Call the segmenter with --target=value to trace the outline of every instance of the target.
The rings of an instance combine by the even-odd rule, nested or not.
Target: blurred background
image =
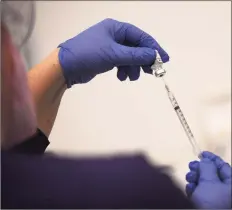
[[[36,12],[35,26],[28,44],[21,50],[28,61],[28,68],[38,63],[62,42],[74,36],[94,24],[106,18],[112,18],[122,21],[131,23],[139,27],[155,37],[160,44],[170,55],[170,62],[164,65],[167,71],[166,80],[176,97],[202,150],[209,150],[220,155],[231,163],[231,1],[186,2],[182,1],[176,2],[162,1],[98,1],[38,1],[35,8]],[[84,85],[76,85],[65,93],[50,139],[49,151],[79,156],[84,155],[107,155],[123,153],[132,153],[143,152],[155,163],[169,165],[173,167],[172,175],[183,187],[185,183],[185,175],[188,170],[188,162],[197,159],[193,153],[192,149],[177,117],[167,97],[162,80],[153,76],[142,74],[140,79],[135,82],[126,81],[122,83],[116,78],[116,69],[105,74],[97,76],[94,80]]]

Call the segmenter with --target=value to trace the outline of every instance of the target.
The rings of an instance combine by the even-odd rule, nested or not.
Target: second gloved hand
[[[186,175],[186,179],[189,183],[186,186],[186,192],[187,194],[198,208],[215,209],[224,209],[231,208],[231,199],[232,201],[231,194],[231,168],[229,164],[224,162],[221,158],[212,153],[208,152],[203,152],[201,161],[194,161],[189,163],[190,172]]]
[[[150,65],[154,63],[156,55],[154,54],[156,49],[159,53],[163,62],[167,62],[170,58],[167,54],[151,36],[138,28],[128,23],[121,22],[111,19],[106,19],[101,22],[89,28],[73,38],[59,45],[60,50],[59,53],[59,61],[62,67],[67,86],[70,87],[74,84],[86,83],[96,76],[98,74],[103,73],[112,69],[118,66],[118,78],[122,81],[129,77],[131,81],[138,79],[140,75],[140,65],[146,73],[151,73]]]

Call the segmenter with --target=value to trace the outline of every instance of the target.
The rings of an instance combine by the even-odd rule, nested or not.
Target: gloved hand
[[[186,186],[186,190],[187,196],[191,198],[191,199],[198,208],[216,209],[231,208],[231,177],[231,168],[229,164],[224,162],[221,158],[214,154],[209,152],[202,152],[202,159],[199,161],[194,161],[189,163],[190,172],[186,174],[186,179],[189,183]]]
[[[60,49],[59,54],[59,61],[62,67],[67,86],[70,87],[74,84],[88,82],[98,74],[103,73],[112,69],[118,66],[118,71],[117,76],[121,81],[125,80],[128,75],[130,80],[135,80],[139,78],[140,74],[140,65],[146,73],[151,73],[150,65],[154,63],[156,55],[154,54],[156,49],[159,53],[163,62],[167,62],[170,58],[167,54],[151,36],[138,28],[128,23],[121,22],[111,19],[106,19],[101,22],[89,28],[73,38],[59,45]]]

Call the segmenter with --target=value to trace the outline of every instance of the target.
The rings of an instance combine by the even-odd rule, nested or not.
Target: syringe
[[[163,67],[163,63],[161,58],[157,50],[156,51],[156,59],[154,63],[151,67],[151,68],[153,71],[153,75],[157,76],[155,77],[163,78],[164,84],[165,82],[165,87],[167,91],[168,96],[175,111],[179,119],[186,134],[192,146],[194,152],[201,160],[201,151],[197,143],[196,142],[192,132],[181,110],[179,105],[178,105],[177,101],[172,93],[169,88],[163,77],[166,73],[165,69]]]
[[[163,77],[163,80],[165,84],[165,88],[167,91],[168,96],[173,107],[179,119],[186,134],[193,148],[194,153],[200,158],[201,158],[201,151],[198,145],[188,124],[184,116],[182,111],[181,111],[180,107],[177,102],[173,94],[170,90]]]

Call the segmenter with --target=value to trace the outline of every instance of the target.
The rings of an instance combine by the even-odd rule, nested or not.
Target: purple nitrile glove
[[[128,76],[130,80],[137,80],[140,75],[140,66],[143,67],[144,72],[151,73],[150,65],[154,63],[156,56],[155,51],[156,49],[159,53],[163,62],[167,62],[169,58],[168,54],[161,48],[154,38],[135,26],[128,23],[121,22],[111,19],[106,19],[84,31],[73,38],[66,41],[58,46],[60,48],[59,55],[59,61],[62,67],[64,76],[68,87],[71,87],[73,84],[84,83],[88,82],[98,74],[106,72],[118,66],[118,71],[117,75],[120,81],[124,81]]]
[[[210,152],[203,152],[202,157],[200,161],[194,161],[189,163],[190,172],[186,174],[186,179],[189,183],[186,186],[186,192],[187,194],[198,208],[217,209],[222,209],[231,208],[231,203],[232,197],[231,192],[231,176],[232,178],[231,172],[232,168],[229,164],[224,162],[221,158],[214,154]]]

